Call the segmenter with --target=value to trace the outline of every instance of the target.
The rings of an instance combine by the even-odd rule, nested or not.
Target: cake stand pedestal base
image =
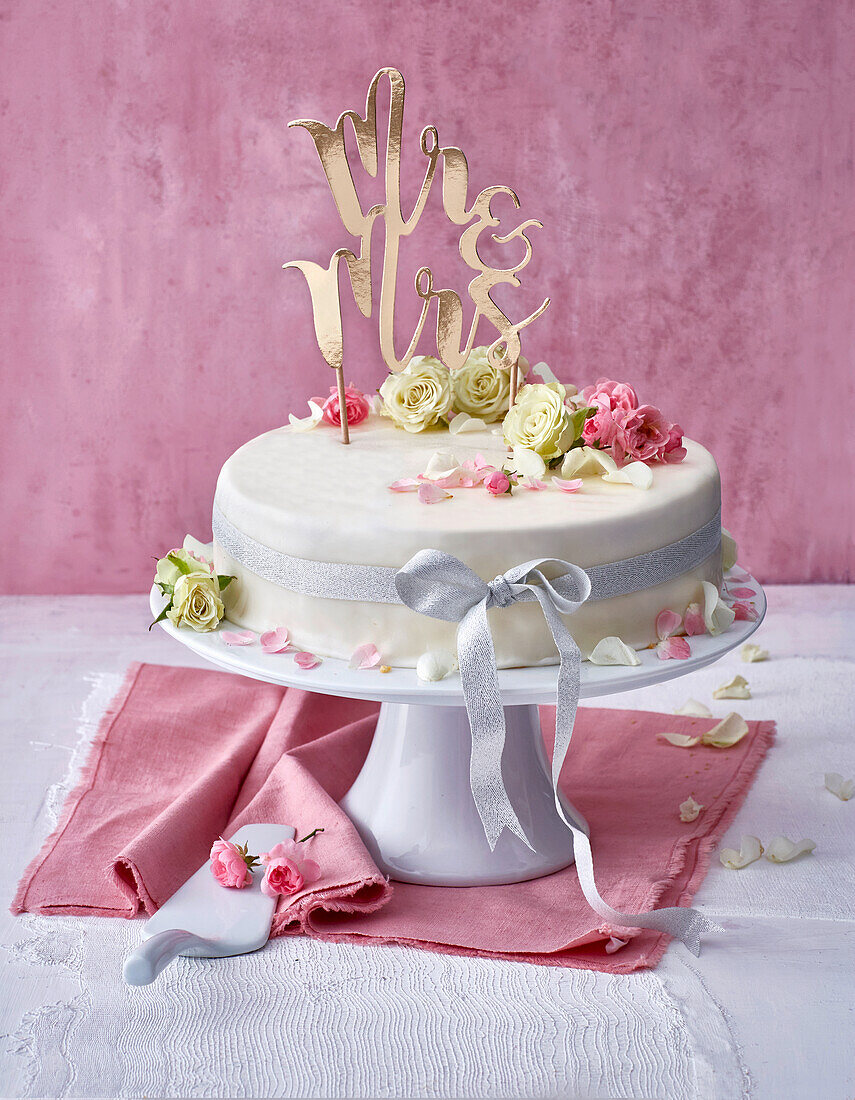
[[[558,871],[573,862],[572,836],[556,811],[543,743],[537,705],[508,706],[504,709],[507,733],[503,759],[503,777],[510,801],[534,847],[534,852],[505,828],[491,852],[473,800],[469,777],[471,737],[465,708],[387,702],[382,704],[374,738],[363,768],[341,804],[381,871],[398,881],[443,886],[493,885],[525,881]],[[579,814],[563,802],[575,821]]]

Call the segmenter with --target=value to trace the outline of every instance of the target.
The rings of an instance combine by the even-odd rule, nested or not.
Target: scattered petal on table
[[[450,421],[449,428],[450,434],[457,435],[465,432],[485,430],[487,426],[483,419],[469,417],[465,414],[458,414]]]
[[[784,836],[778,836],[771,841],[765,852],[765,858],[772,862],[779,863],[788,862],[802,855],[813,852],[816,846],[815,842],[809,839],[803,839],[795,843]]]
[[[552,480],[554,485],[562,492],[570,494],[575,493],[582,487],[583,481],[581,478],[566,480],[553,476]]]
[[[394,482],[388,486],[390,490],[396,492],[413,492],[417,491],[422,483],[419,479],[413,478],[405,478]]]
[[[747,681],[741,675],[737,674],[731,680],[715,689],[712,694],[714,699],[751,699],[751,694],[750,689]]]
[[[824,779],[824,783],[827,790],[842,801],[847,801],[851,799],[855,793],[855,780],[851,779],[844,780],[843,776],[838,773],[826,773]]]
[[[656,735],[660,738],[677,747],[690,748],[700,743],[701,737],[694,737],[687,735],[675,733],[664,732]]]
[[[222,631],[220,635],[223,642],[230,646],[246,646],[251,644],[255,639],[255,634],[251,631],[247,630],[235,631]]]
[[[720,862],[725,868],[737,870],[741,869],[758,860],[763,854],[764,848],[757,836],[742,836],[739,852],[731,848],[722,849],[719,855]]]
[[[765,661],[769,658],[769,652],[758,645],[751,643],[745,643],[741,648],[740,652],[743,662],[749,663]]]
[[[379,652],[374,644],[370,643],[359,646],[354,652],[349,663],[349,669],[367,670],[375,668],[381,663],[381,657]]]
[[[735,712],[731,712],[722,720],[702,735],[702,743],[717,748],[728,748],[738,743],[749,731],[749,727],[743,718]]]
[[[673,659],[684,660],[689,658],[691,654],[690,646],[685,637],[673,636],[660,641],[656,647],[657,656],[662,660]]]
[[[592,664],[613,666],[618,665],[635,667],[641,664],[641,660],[636,651],[627,645],[618,636],[609,636],[598,642],[588,659]]]
[[[679,807],[679,815],[681,821],[687,823],[696,820],[700,813],[705,807],[694,800],[693,796],[690,795]]]
[[[443,679],[457,668],[457,661],[454,654],[446,650],[436,650],[426,652],[419,657],[416,666],[416,672],[419,679],[428,682],[435,682]]]
[[[712,713],[706,705],[690,697],[681,707],[675,709],[674,714],[684,716],[704,718],[712,718]]]
[[[270,631],[261,634],[260,639],[261,648],[265,653],[274,654],[281,653],[287,650],[290,644],[290,638],[289,631],[284,627],[278,627]]]
[[[294,662],[301,668],[305,670],[313,669],[322,663],[320,658],[314,654],[307,651],[301,651],[294,654]]]
[[[426,504],[432,504],[447,499],[451,499],[452,495],[435,483],[427,482],[421,482],[418,489],[418,497],[421,503]]]
[[[526,477],[520,483],[522,487],[532,491],[541,491],[547,489],[548,487],[547,483],[534,477]]]

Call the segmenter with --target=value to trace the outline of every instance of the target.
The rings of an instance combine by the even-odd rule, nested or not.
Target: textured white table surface
[[[837,1099],[855,1094],[855,1000],[854,996],[855,800],[844,804],[823,790],[824,771],[855,775],[855,588],[771,588],[769,617],[754,640],[772,652],[767,663],[744,665],[737,654],[683,679],[598,703],[669,711],[690,696],[706,701],[718,716],[735,707],[747,717],[776,719],[779,737],[725,842],[737,846],[742,833],[815,839],[815,855],[781,867],[762,861],[738,873],[714,865],[697,898],[706,913],[731,925],[728,935],[707,943],[698,961],[673,944],[659,968],[626,977],[438,955],[406,949],[328,945],[306,940],[278,940],[256,955],[224,960],[178,960],[151,988],[131,989],[121,981],[121,960],[140,935],[139,923],[104,919],[13,917],[6,911],[19,875],[52,826],[101,708],[130,660],[191,664],[196,660],[161,631],[147,632],[147,597],[3,598],[0,602],[2,790],[0,946],[4,962],[0,995],[0,1095],[35,1097],[245,1096],[612,1097]],[[755,698],[745,703],[712,703],[711,690],[738,670],[749,678]]]

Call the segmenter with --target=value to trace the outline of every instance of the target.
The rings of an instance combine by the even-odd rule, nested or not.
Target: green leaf
[[[162,594],[170,596],[174,594],[174,586],[166,582],[159,582],[158,580],[157,584],[160,589]]]
[[[149,631],[159,622],[163,620],[167,617],[167,612],[171,609],[172,605],[172,601],[170,600],[157,617],[150,625],[148,629]]]
[[[217,579],[219,587],[221,591],[225,589],[235,578],[234,576],[230,575],[217,575]]]
[[[179,572],[185,575],[188,575],[194,571],[188,564],[170,552],[167,556],[167,560],[177,568]]]

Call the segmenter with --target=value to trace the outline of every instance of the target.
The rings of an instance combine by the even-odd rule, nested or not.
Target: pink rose
[[[243,855],[233,843],[219,838],[212,846],[210,856],[212,873],[222,886],[240,889],[250,884],[252,880],[252,875]]]
[[[303,856],[303,846],[292,839],[278,844],[268,853],[262,853],[260,859],[266,868],[261,887],[262,892],[270,897],[293,894],[320,878],[320,867],[316,862]]]
[[[486,477],[484,484],[489,493],[496,496],[505,494],[510,492],[511,488],[510,480],[503,470],[495,470]]]
[[[650,405],[644,405],[619,415],[612,445],[614,458],[620,466],[628,459],[645,462],[650,462],[658,459],[669,441],[671,425],[664,418],[658,408]]]
[[[671,425],[669,432],[669,438],[659,457],[666,463],[676,463],[681,461],[685,458],[687,453],[686,448],[682,445],[683,433],[680,425]]]
[[[346,410],[347,421],[349,425],[355,425],[361,423],[369,414],[369,402],[367,396],[353,386],[347,386],[345,390]],[[330,387],[330,395],[322,404],[323,419],[332,426],[340,427],[341,423],[338,392],[336,387]]]
[[[635,390],[628,384],[602,378],[594,385],[585,388],[580,392],[588,406],[595,406],[611,410],[620,410],[627,412],[638,407],[638,398]]]

